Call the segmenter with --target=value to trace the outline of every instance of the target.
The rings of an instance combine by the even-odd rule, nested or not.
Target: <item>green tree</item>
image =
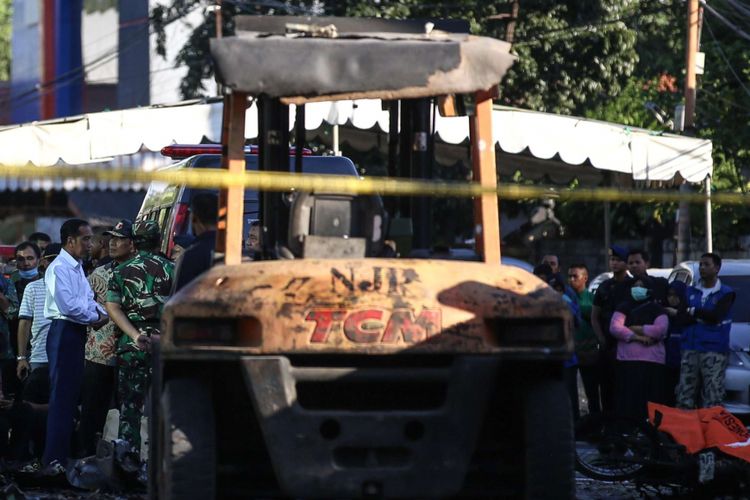
[[[12,0],[0,0],[0,81],[6,81],[10,79],[11,59],[12,14]]]
[[[645,106],[651,102],[671,116],[675,105],[682,101],[686,7],[683,0],[523,0],[514,35],[514,50],[519,58],[503,82],[501,98],[505,104],[543,111],[580,115],[663,132],[667,129]],[[706,71],[699,81],[695,135],[713,140],[715,169],[713,181],[714,189],[744,191],[748,188],[745,174],[750,168],[750,126],[750,82],[750,52],[746,50],[747,43],[709,12],[705,12],[702,49],[706,54]],[[455,0],[443,3],[420,0],[302,0],[296,1],[262,0],[225,3],[225,34],[233,31],[232,17],[237,13],[260,14],[315,14],[393,18],[457,18],[470,20],[471,32],[505,39],[505,25],[496,14],[509,11],[508,4],[475,0]],[[178,64],[188,65],[188,74],[180,85],[183,98],[202,96],[201,80],[213,76],[208,51],[208,40],[215,32],[213,15],[206,13],[204,25],[198,26],[178,57]],[[674,218],[674,205],[635,206],[613,205],[615,237],[638,236],[655,227],[668,229]],[[559,205],[558,214],[568,225],[567,237],[600,234],[599,228],[586,223],[600,207],[580,204]],[[750,232],[750,215],[745,208],[717,207],[715,234]],[[152,22],[161,44],[165,43],[163,27],[199,4],[198,0],[174,0],[173,4],[152,10]],[[694,206],[693,234],[703,235],[702,207]],[[727,3],[718,1],[711,4],[742,26],[748,25],[738,12],[731,18]],[[728,237],[716,246],[723,248],[730,244]]]
[[[553,0],[530,0],[522,3],[514,47],[518,59],[503,82],[502,98],[504,103],[536,110],[567,114],[575,113],[618,95],[626,78],[633,72],[638,59],[635,49],[636,32],[626,24],[626,20],[637,16],[642,3],[611,0],[593,0],[560,2]]]
[[[750,55],[747,50],[747,43],[708,11],[704,13],[701,50],[705,52],[705,73],[699,77],[695,124],[695,129],[685,133],[712,140],[713,146],[714,174],[712,180],[713,190],[743,192],[748,190],[746,174],[750,168],[748,145],[750,141],[750,105],[745,104],[750,96]],[[645,103],[655,103],[671,117],[675,106],[683,100],[685,19],[686,9],[684,1],[662,1],[663,10],[640,17],[636,25],[638,34],[636,48],[641,57],[634,73],[619,95],[584,111],[586,116],[650,129],[660,133],[669,129],[659,123],[645,107]],[[716,248],[734,249],[736,235],[750,233],[750,208],[714,206],[714,238]],[[643,225],[658,221],[668,226],[674,219],[675,206],[671,204],[659,204],[632,209],[629,205],[616,205],[612,208],[616,216],[622,210],[639,213],[637,220],[628,220],[627,216],[619,219],[612,226],[617,230],[623,229],[628,233],[643,230]],[[691,208],[692,233],[694,237],[705,237],[704,208],[694,204]],[[575,217],[576,208],[572,206],[565,215],[566,220]]]

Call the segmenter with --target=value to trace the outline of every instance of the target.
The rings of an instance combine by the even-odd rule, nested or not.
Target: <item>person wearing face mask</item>
[[[61,248],[60,244],[51,244],[46,248],[40,261],[39,268],[40,278],[27,286],[19,309],[18,354],[17,374],[20,380],[25,380],[31,371],[42,369],[47,372],[46,378],[48,379],[48,361],[46,351],[46,344],[47,334],[51,321],[44,316],[45,290],[44,272],[46,268],[58,255]],[[29,357],[29,340],[31,349]]]
[[[17,268],[10,278],[15,286],[20,301],[23,295],[24,290],[27,285],[39,278],[38,266],[41,255],[41,251],[39,247],[30,241],[25,241],[16,246],[15,251],[16,264]]]
[[[600,345],[600,358],[599,362],[601,405],[603,412],[610,413],[615,412],[615,373],[617,342],[609,330],[611,319],[617,305],[627,298],[629,289],[629,278],[627,272],[628,249],[618,245],[613,245],[608,250],[610,269],[614,276],[600,284],[594,296],[591,313],[591,325]]]
[[[16,271],[10,275],[10,279],[15,288],[19,306],[22,301],[26,287],[31,283],[39,279],[40,275],[38,268],[41,252],[38,246],[30,241],[24,241],[15,247]],[[16,375],[19,348],[17,342],[18,323],[17,308],[9,318],[9,335],[12,354],[11,359],[3,367],[3,383],[8,393],[18,394],[21,389],[21,384]]]
[[[665,311],[652,295],[651,279],[647,277],[637,277],[631,283],[630,296],[615,309],[610,326],[610,332],[617,340],[617,356],[615,384],[615,412],[622,416],[644,420],[647,416],[647,401],[665,404],[665,349],[663,340],[668,331],[668,318]]]
[[[51,321],[44,316],[44,309],[46,293],[44,277],[45,270],[59,254],[62,245],[52,242],[44,249],[39,264],[40,278],[27,286],[19,310],[18,344],[19,348],[17,371],[18,378],[23,381],[23,388],[19,402],[12,411],[12,424],[11,455],[15,460],[26,461],[32,458],[29,452],[33,448],[33,459],[20,469],[25,472],[35,472],[40,468],[39,459],[43,450],[50,388],[49,368],[46,347],[46,341]]]

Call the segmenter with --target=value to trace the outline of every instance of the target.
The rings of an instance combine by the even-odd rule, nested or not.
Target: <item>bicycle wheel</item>
[[[575,437],[576,465],[577,470],[589,478],[608,481],[620,481],[634,478],[643,472],[645,467],[655,458],[658,444],[653,431],[647,423],[610,415],[592,415],[582,418],[576,427]]]

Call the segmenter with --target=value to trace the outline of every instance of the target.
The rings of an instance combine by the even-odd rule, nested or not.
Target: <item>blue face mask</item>
[[[31,279],[35,278],[38,274],[38,270],[36,266],[34,268],[27,270],[18,270],[19,274],[22,279]]]
[[[638,286],[631,287],[631,294],[632,298],[636,301],[642,301],[648,298],[649,290],[646,288]]]

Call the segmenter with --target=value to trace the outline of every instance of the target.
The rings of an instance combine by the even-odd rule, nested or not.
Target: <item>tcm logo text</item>
[[[334,330],[341,330],[346,338],[352,342],[361,344],[382,343],[396,343],[400,341],[409,344],[417,343],[423,341],[439,332],[441,328],[441,311],[437,309],[423,309],[416,317],[413,310],[406,308],[399,308],[391,312],[379,309],[372,309],[351,311],[340,309],[314,309],[306,315],[305,320],[316,323],[310,338],[310,343],[324,343],[329,341],[330,334]]]

